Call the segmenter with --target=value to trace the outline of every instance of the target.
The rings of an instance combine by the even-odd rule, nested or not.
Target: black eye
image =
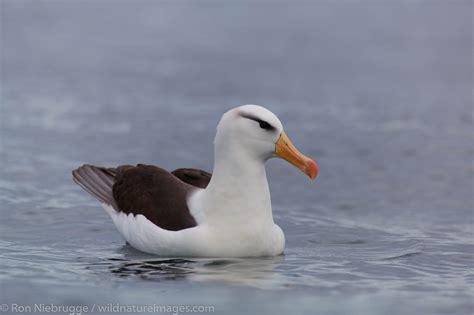
[[[271,125],[264,121],[259,121],[260,128],[267,130],[271,130],[274,128]]]
[[[272,131],[277,129],[265,121],[258,118],[254,116],[249,114],[241,113],[241,116],[244,118],[252,120],[258,123],[261,129]]]

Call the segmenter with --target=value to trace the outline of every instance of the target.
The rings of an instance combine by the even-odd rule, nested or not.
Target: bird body
[[[214,167],[212,174],[197,169],[180,169],[170,172],[155,166],[143,165],[108,168],[84,165],[73,171],[74,181],[99,200],[120,233],[131,246],[141,251],[157,255],[172,257],[233,257],[272,256],[282,254],[285,246],[285,237],[280,227],[274,223],[271,204],[271,198],[264,165],[265,161],[274,156],[282,157],[305,172],[312,178],[317,177],[316,163],[300,153],[292,144],[284,132],[281,123],[275,115],[263,107],[252,105],[246,105],[231,110],[224,114],[218,126],[215,140]]]

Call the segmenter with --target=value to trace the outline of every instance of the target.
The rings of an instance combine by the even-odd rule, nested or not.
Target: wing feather
[[[138,164],[137,166],[123,165],[116,168],[107,168],[90,165],[84,165],[73,171],[73,180],[86,191],[95,197],[101,202],[112,206],[116,211],[123,212],[127,214],[142,215],[159,227],[169,230],[179,230],[196,226],[196,221],[190,213],[187,204],[187,197],[189,193],[198,188],[205,188],[210,180],[211,174],[201,170],[186,168],[177,169],[171,173],[156,166]]]

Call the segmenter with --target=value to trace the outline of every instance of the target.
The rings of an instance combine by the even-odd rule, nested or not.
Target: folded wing
[[[188,194],[198,188],[205,188],[210,180],[211,174],[201,170],[193,169],[177,169],[171,173],[156,166],[140,164],[136,166],[125,165],[114,168],[107,168],[90,165],[84,165],[73,171],[73,180],[86,191],[95,197],[101,202],[112,206],[116,211],[136,215],[143,215],[156,225],[164,229],[176,231],[196,226],[196,221],[190,213],[187,203]]]

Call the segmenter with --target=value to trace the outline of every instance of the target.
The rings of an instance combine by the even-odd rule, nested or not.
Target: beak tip
[[[313,160],[309,160],[307,163],[306,168],[306,173],[310,178],[314,180],[317,177],[318,173],[318,168],[317,164]]]

